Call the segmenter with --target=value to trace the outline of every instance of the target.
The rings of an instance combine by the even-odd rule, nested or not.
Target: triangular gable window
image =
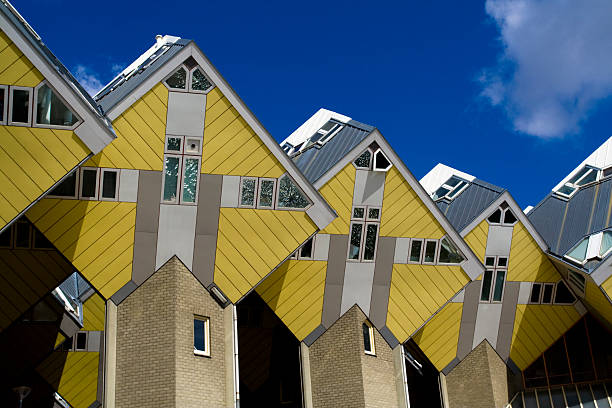
[[[212,84],[199,68],[196,68],[192,73],[192,77],[191,88],[192,90],[201,91],[206,91],[213,86]]]
[[[166,83],[170,88],[179,89],[186,89],[186,83],[187,73],[184,67],[180,67],[177,71],[170,76],[166,81]]]
[[[47,83],[44,83],[36,89],[36,108],[35,123],[38,125],[69,127],[74,126],[80,119],[68,108],[64,102]]]
[[[279,183],[278,203],[277,208],[305,208],[311,204],[304,194],[288,175],[285,175],[280,178]]]

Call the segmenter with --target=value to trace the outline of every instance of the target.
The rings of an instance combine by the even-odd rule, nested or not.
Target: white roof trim
[[[279,144],[282,146],[287,143],[291,144],[292,146],[296,146],[304,142],[312,136],[327,122],[332,119],[344,123],[350,122],[351,118],[347,116],[322,108],[321,108],[301,125],[283,141]]]
[[[561,187],[581,169],[586,165],[592,166],[597,168],[602,169],[612,166],[612,137],[610,137],[590,155],[583,161],[552,189],[552,191],[556,191]]]
[[[465,180],[471,182],[476,178],[469,174],[460,171],[444,164],[439,163],[434,167],[420,180],[420,183],[428,194],[431,196],[435,191],[453,176],[456,176]]]

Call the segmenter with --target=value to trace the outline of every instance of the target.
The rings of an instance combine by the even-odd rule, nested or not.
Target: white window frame
[[[100,184],[100,168],[92,167],[79,167],[78,188],[78,196],[80,200],[98,201]],[[96,176],[95,195],[92,197],[85,197],[82,195],[83,183],[84,178],[82,173],[86,170],[92,170],[96,171]]]
[[[10,93],[9,98],[9,106],[7,120],[8,125],[15,126],[31,127],[33,119],[33,89],[29,87],[17,86],[10,86],[9,89]],[[28,119],[28,123],[20,122],[12,122],[13,105],[13,94],[15,90],[24,90],[29,92],[29,100]]]
[[[438,240],[438,247],[436,259],[436,263],[439,265],[449,265],[447,266],[455,265],[459,265],[467,259],[459,249],[452,239],[447,235],[444,236]],[[463,259],[464,260],[459,263],[450,263],[442,262],[440,261],[441,243],[444,239],[448,240],[452,246],[456,247],[455,248],[463,258]]]
[[[161,202],[163,204],[180,204],[180,197],[182,189],[182,174],[183,166],[182,155],[178,154],[165,154],[164,156],[162,168],[162,179]],[[165,166],[166,158],[177,158],[179,161],[179,173],[177,176],[177,186],[176,195],[174,200],[164,200],[165,184]]]
[[[48,198],[71,199],[79,199],[80,185],[80,168],[78,168],[74,170],[75,178],[75,183],[74,194],[71,196],[60,196],[49,194],[45,197]],[[58,186],[66,180],[66,178],[70,175],[68,175],[62,179],[61,182],[57,183],[52,189]]]
[[[423,257],[425,245],[424,239],[420,238],[411,238],[409,244],[408,256],[407,261],[408,264],[421,264],[423,260]],[[421,246],[419,256],[419,260],[417,261],[411,261],[412,249],[412,243],[415,241],[419,241],[421,242]]]
[[[194,355],[201,356],[210,357],[211,353],[210,336],[210,319],[211,318],[197,315],[194,315],[194,321],[198,320],[204,322],[204,336],[205,350],[197,350],[194,343]],[[195,333],[193,333],[194,342],[195,340]]]
[[[382,213],[382,207],[376,206],[367,206],[366,208],[365,217],[366,221],[370,221],[379,222],[381,221]],[[370,218],[369,215],[369,210],[371,209],[375,209],[379,210],[379,218]]]
[[[364,221],[366,220],[367,212],[367,206],[355,205],[357,206],[353,206],[351,212],[351,220]],[[360,218],[355,216],[354,213],[355,209],[357,209],[359,208],[364,210],[364,216]]]
[[[275,198],[274,209],[281,211],[306,211],[314,205],[312,201],[291,175],[289,173],[285,173],[277,178],[276,189],[276,196]],[[300,192],[309,204],[303,208],[293,207],[279,207],[280,189],[280,183],[281,179],[285,176],[289,178]]]
[[[374,151],[369,147],[368,147],[355,157],[352,161],[353,166],[357,169],[362,170],[372,170],[373,166],[374,155]],[[367,167],[360,167],[355,164],[355,161],[365,153],[367,151],[371,152],[370,153],[370,159]]]
[[[382,172],[386,172],[390,170],[393,166],[392,162],[391,161],[387,155],[383,152],[381,148],[378,148],[374,153],[372,160],[372,169],[373,171]],[[377,168],[377,156],[379,153],[383,155],[384,158],[388,161],[389,165],[385,168]]]
[[[508,265],[509,260],[507,256],[485,256],[485,270],[481,279],[481,291],[479,297],[479,303],[492,303],[499,304],[503,302],[503,297],[505,293],[505,287],[507,283]],[[487,271],[491,271],[492,275],[490,286],[489,295],[488,300],[482,300],[482,293],[484,286],[484,275]],[[504,278],[501,290],[501,296],[500,300],[494,300],[494,296],[496,281],[496,279],[498,272],[503,272]],[[499,266],[499,259],[504,258],[506,259],[506,266]],[[493,259],[493,265],[487,265],[486,260],[489,259]]]
[[[569,182],[569,181],[565,183],[555,191],[555,194],[568,199],[578,192],[581,188],[589,185],[598,181],[602,178],[602,172],[600,168],[588,165],[583,166],[575,173],[579,173],[585,167],[591,171],[588,171],[573,183]],[[588,176],[593,171],[597,172],[595,180],[583,185],[579,185],[578,183]],[[560,189],[565,186],[570,187],[574,189],[570,194],[567,194],[560,192]],[[570,179],[574,177],[573,175]]]
[[[197,65],[188,71],[188,88],[189,92],[194,93],[206,94],[210,92],[211,90],[215,88],[215,85],[203,68],[198,65]],[[211,85],[211,87],[206,90],[194,90],[192,87],[192,82],[193,74],[197,68],[198,69],[199,69],[201,73],[205,76]]]
[[[165,143],[164,148],[164,153],[167,155],[182,155],[184,150],[185,138],[184,136],[166,135]],[[180,151],[177,151],[168,149],[168,143],[169,139],[180,139],[181,141],[181,146]]]
[[[362,237],[362,243],[360,247],[360,262],[370,263],[376,261],[376,255],[378,247],[378,243],[380,234],[380,222],[368,222],[364,222],[364,227]],[[374,255],[372,259],[364,259],[365,247],[367,233],[367,229],[369,225],[377,225],[377,230],[376,234],[375,241]]]
[[[261,209],[266,209],[270,210],[275,209],[277,200],[277,195],[276,197],[277,189],[277,179],[273,178],[258,178],[256,186],[256,194],[255,198],[256,208]],[[273,184],[272,201],[271,206],[262,206],[260,203],[261,193],[261,189],[264,181],[271,181]]]
[[[181,92],[188,93],[190,88],[190,70],[183,64],[181,64],[175,68],[171,73],[164,78],[162,82],[166,88],[170,91],[175,92]],[[166,82],[169,78],[173,76],[180,68],[184,69],[186,73],[186,82],[185,87],[184,89],[178,88],[173,88],[169,86]]]
[[[368,214],[369,206],[358,205],[351,207],[351,219],[349,233],[349,243],[346,256],[347,262],[363,262],[368,263],[376,261],[376,255],[380,234],[380,219],[382,216],[382,208],[374,206],[370,208],[380,209],[380,218],[375,220],[368,219]],[[351,244],[350,242],[352,230],[354,224],[358,224],[362,225],[362,232],[360,242],[358,259],[349,259]],[[369,225],[376,225],[377,229],[375,241],[375,250],[373,259],[364,259],[365,246],[367,231]],[[362,218],[358,218],[353,215],[356,208],[362,208],[364,211],[364,215]]]
[[[542,285],[540,301],[541,304],[551,305],[554,304],[555,287],[556,285],[555,283],[545,282]],[[545,288],[547,287],[551,287],[552,285],[552,290],[551,295],[550,302],[545,303],[544,300],[544,296]]]
[[[315,244],[315,239],[314,235],[310,237],[294,252],[295,256],[296,257],[292,259],[305,260],[313,260],[314,256]],[[305,257],[301,255],[301,251],[303,247],[310,239],[312,241],[311,250],[311,256],[309,257]]]
[[[179,195],[177,198],[177,204],[184,205],[191,205],[193,206],[198,204],[199,195],[200,177],[201,161],[201,157],[195,156],[186,155],[182,155],[180,159],[181,161],[180,165],[181,171],[179,178],[179,184],[180,182],[179,191]],[[196,182],[195,201],[193,202],[184,202],[183,199],[184,183],[185,169],[186,163],[188,159],[191,160],[197,160],[198,162]]]
[[[470,182],[456,175],[451,175],[447,180],[436,189],[431,195],[433,200],[433,196],[437,190],[443,187],[450,191],[444,195],[440,197],[435,198],[434,201],[438,201],[444,199],[450,200],[452,201],[459,195],[470,185]],[[454,188],[446,183],[453,178],[454,177],[460,180],[459,183],[464,182],[463,186],[458,189],[454,194],[450,195],[456,188],[456,185]]]
[[[48,81],[44,80],[34,88],[34,92],[32,104],[33,108],[32,118],[31,123],[32,123],[32,127],[43,128],[62,129],[73,130],[81,124],[82,120],[80,116],[76,114],[75,110],[72,108],[60,94],[60,93],[55,90]],[[62,102],[71,112],[78,120],[71,126],[56,125],[46,124],[39,124],[36,122],[37,118],[38,100],[38,91],[43,85],[47,85],[52,91]]]
[[[189,156],[202,156],[202,150],[203,138],[199,137],[193,137],[185,136],[183,141],[182,148],[182,154]],[[198,151],[194,152],[188,151],[190,152],[188,152],[186,147],[190,140],[197,140],[198,142]],[[168,136],[171,137],[176,137],[174,136]]]
[[[238,207],[241,208],[256,208],[256,207],[258,200],[259,185],[257,177],[253,177],[245,176],[240,178],[239,199]],[[254,195],[253,204],[251,205],[246,205],[242,204],[242,194],[244,182],[244,180],[254,180],[255,182],[254,191]],[[275,204],[276,206],[276,201]]]
[[[372,324],[368,321],[366,320],[362,323],[369,327],[368,328],[368,332],[371,348],[371,350],[366,350],[364,346],[364,351],[366,355],[376,356],[375,343],[374,328]]]
[[[87,351],[88,341],[88,332],[86,331],[77,331],[73,337],[73,349],[75,352],[78,351]],[[85,344],[84,348],[79,348],[77,347],[78,343],[78,336],[81,335],[85,337]]]
[[[541,304],[542,299],[543,295],[543,291],[544,285],[543,287],[543,282],[532,282],[530,289],[529,295],[529,299],[528,303],[531,304]],[[532,299],[533,289],[535,285],[538,285],[540,288],[539,296],[537,301],[532,301]]]
[[[9,93],[9,89],[8,85],[0,85],[0,89],[4,89],[4,98],[3,102],[4,102],[2,114],[4,119],[0,120],[0,125],[6,125],[8,122],[8,107]]]
[[[348,242],[348,246],[346,256],[347,262],[361,262],[363,251],[363,245],[365,234],[365,221],[360,220],[356,221],[351,221],[350,224]],[[356,224],[361,225],[362,229],[360,240],[358,255],[356,259],[349,258],[351,246],[351,238],[353,226]]]
[[[424,242],[423,250],[422,255],[422,261],[421,263],[425,265],[435,265],[438,258],[439,246],[439,240],[431,239],[425,239]],[[434,260],[431,262],[426,262],[425,259],[427,243],[429,242],[435,242],[436,245],[434,253]]]
[[[98,183],[99,185],[99,189],[98,193],[100,201],[119,201],[119,193],[120,173],[120,169],[105,168],[101,168],[99,172],[99,177],[100,179]],[[104,173],[112,173],[116,173],[116,182],[114,198],[106,198],[102,196],[103,189]]]

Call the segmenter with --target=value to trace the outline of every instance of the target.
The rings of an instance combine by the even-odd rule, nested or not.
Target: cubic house
[[[91,98],[8,1],[0,0],[0,313],[1,405],[7,407],[354,407],[611,408],[612,391],[612,301],[612,138],[559,182],[537,207],[522,211],[508,191],[448,166],[438,164],[419,182],[376,128],[322,108],[278,145],[193,41],[167,35],[156,37],[153,46]]]

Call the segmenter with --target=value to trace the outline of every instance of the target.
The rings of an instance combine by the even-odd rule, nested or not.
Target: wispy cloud
[[[495,66],[484,70],[478,79],[482,86],[481,95],[491,104],[505,110],[517,131],[542,138],[553,138],[578,133],[581,124],[600,100],[612,95],[612,25],[609,20],[612,13],[612,2],[608,0],[487,0],[485,5],[486,11],[494,20],[499,30],[503,51]]]
[[[99,77],[98,73],[83,65],[76,65],[75,77],[78,81],[90,95],[94,95],[104,86]]]

